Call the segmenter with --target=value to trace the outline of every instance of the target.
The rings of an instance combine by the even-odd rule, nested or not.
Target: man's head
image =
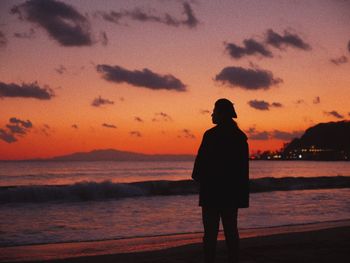
[[[220,99],[215,102],[215,106],[212,115],[212,122],[215,124],[220,124],[228,121],[232,119],[233,118],[237,118],[237,115],[234,108],[233,104],[230,100],[223,98],[221,99]]]

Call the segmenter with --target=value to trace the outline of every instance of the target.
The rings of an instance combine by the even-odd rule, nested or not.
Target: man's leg
[[[204,207],[202,207],[202,217],[204,229],[203,246],[204,244],[204,253],[205,263],[213,263],[215,260],[216,247],[218,231],[219,230],[220,214],[218,210],[214,208]]]
[[[235,263],[238,262],[239,256],[239,235],[237,225],[237,219],[238,211],[235,207],[231,209],[225,209],[221,211],[221,215],[222,221],[228,253],[229,262]]]

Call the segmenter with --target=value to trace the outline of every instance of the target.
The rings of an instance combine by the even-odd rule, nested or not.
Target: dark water
[[[104,162],[85,163],[81,162],[55,163],[0,163],[0,186],[17,186],[10,189],[17,189],[13,199],[23,194],[24,188],[18,186],[31,185],[28,189],[35,189],[40,198],[39,202],[15,200],[15,202],[6,202],[3,195],[8,188],[0,188],[0,246],[41,243],[51,243],[71,241],[98,240],[127,237],[203,231],[200,221],[200,210],[197,204],[197,196],[189,194],[185,195],[180,192],[175,195],[152,195],[140,194],[134,197],[126,195],[122,198],[98,198],[98,193],[103,194],[112,186],[117,187],[120,194],[128,194],[143,190],[132,188],[130,182],[143,182],[153,180],[182,180],[189,179],[192,167],[192,162],[149,163],[145,162],[132,163]],[[239,210],[240,228],[251,228],[350,219],[350,188],[342,189],[326,189],[283,191],[277,191],[251,194],[251,208]],[[277,177],[286,182],[286,177],[350,176],[350,162],[271,162],[257,161],[251,163],[251,178]],[[78,200],[67,189],[77,187],[77,183],[87,180],[86,187],[78,194],[88,197]],[[44,199],[56,194],[52,187],[62,190],[66,198],[53,198],[50,202]],[[45,192],[47,185],[51,185],[51,190]],[[311,179],[319,185],[319,178]],[[156,187],[165,187],[163,183]],[[108,183],[101,183],[107,179]]]

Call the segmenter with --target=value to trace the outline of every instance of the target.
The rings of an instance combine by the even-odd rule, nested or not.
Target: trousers
[[[215,262],[216,248],[217,238],[219,229],[220,217],[222,222],[228,254],[228,262],[233,263],[238,263],[239,241],[239,235],[237,225],[238,208],[222,208],[222,209],[210,207],[202,207],[202,218],[204,229],[203,245],[204,249],[204,259],[205,263],[211,263]]]

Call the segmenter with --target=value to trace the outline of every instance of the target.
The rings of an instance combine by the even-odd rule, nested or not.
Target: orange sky
[[[348,44],[350,40],[350,1],[325,0],[305,1],[185,1],[47,1],[55,7],[56,13],[45,16],[45,7],[36,0],[28,1],[0,1],[0,160],[56,156],[73,152],[109,148],[149,153],[196,153],[204,131],[212,126],[209,114],[202,111],[211,111],[216,98],[226,97],[234,102],[238,116],[237,122],[248,135],[251,152],[269,149],[278,149],[294,135],[299,135],[307,128],[320,122],[335,121],[349,119],[350,55]],[[282,79],[278,85],[269,84],[266,89],[261,88],[251,89],[237,79],[237,75],[232,76],[238,84],[222,83],[214,79],[225,67],[241,68],[245,71],[271,72],[273,79]],[[137,86],[135,72],[147,68],[166,83],[166,75],[171,75],[186,87],[186,92],[163,84],[161,89],[150,87],[144,79]],[[23,96],[23,90],[17,91],[15,97],[10,95],[13,83],[20,87],[25,83],[37,82],[42,91],[47,85],[55,95],[47,100]],[[124,80],[119,82],[107,81],[97,69],[97,65],[118,66],[124,70]],[[47,28],[55,14],[66,30],[79,25],[88,40],[78,39],[80,32],[62,34]],[[265,56],[244,46],[243,40],[255,40],[271,53],[272,57]],[[228,42],[241,48],[241,58],[233,57],[225,48]],[[269,28],[279,36],[279,46],[275,46],[266,39]],[[269,103],[268,110],[256,109],[247,103],[254,100]],[[99,97],[114,103],[94,107],[92,101]],[[103,17],[112,11],[119,14],[114,23]],[[10,122],[11,118],[32,123],[32,127],[26,128],[19,122]],[[65,17],[56,10],[74,10]],[[306,46],[294,42],[298,37]],[[271,106],[273,102],[280,103],[282,107]],[[104,44],[101,38],[104,33],[107,38]],[[70,44],[63,41],[83,41]],[[171,17],[172,24],[164,18]]]

